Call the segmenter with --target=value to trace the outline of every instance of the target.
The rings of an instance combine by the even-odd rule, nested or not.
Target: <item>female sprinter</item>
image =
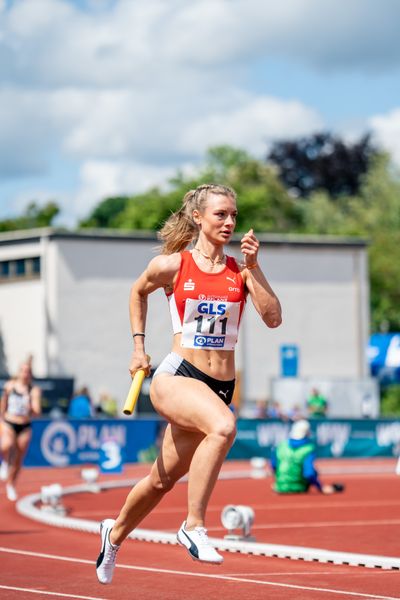
[[[39,387],[32,385],[32,373],[30,363],[25,361],[20,367],[17,377],[6,382],[1,401],[1,415],[3,419],[1,441],[1,447],[3,460],[2,479],[6,480],[6,490],[7,498],[11,501],[17,500],[17,493],[15,487],[15,483],[21,468],[23,459],[30,443],[32,430],[31,421],[32,416],[38,416],[41,412],[41,391]],[[3,465],[7,465],[6,470]]]
[[[235,418],[228,406],[232,399],[235,382],[234,350],[240,321],[248,293],[264,323],[271,328],[281,324],[281,306],[257,263],[259,243],[252,229],[241,239],[241,251],[246,259],[242,266],[225,254],[224,247],[230,240],[234,231],[237,214],[236,195],[232,189],[218,185],[202,185],[185,195],[181,208],[168,219],[159,235],[164,242],[163,253],[151,260],[147,268],[133,285],[130,300],[130,315],[134,346],[130,369],[132,377],[139,368],[149,369],[144,343],[148,296],[159,288],[163,287],[169,302],[174,334],[171,353],[164,359],[154,374],[151,386],[151,400],[156,410],[168,423],[159,455],[149,474],[131,490],[116,520],[106,519],[101,524],[101,551],[97,561],[97,575],[100,583],[111,583],[117,551],[126,537],[155,506],[184,474],[189,474],[187,516],[177,534],[178,542],[185,546],[193,559],[210,563],[221,563],[223,559],[209,543],[205,526],[206,508],[224,459],[235,438]],[[185,249],[193,242],[192,250]]]

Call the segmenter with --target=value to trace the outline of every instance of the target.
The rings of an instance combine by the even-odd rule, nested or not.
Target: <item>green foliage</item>
[[[25,211],[21,216],[0,221],[0,232],[28,229],[40,227],[47,227],[51,225],[55,217],[59,214],[60,210],[57,204],[52,201],[50,201],[41,207],[36,202],[32,202],[26,207]]]
[[[204,175],[216,183],[225,184],[230,177],[234,174],[237,169],[242,169],[251,163],[256,169],[258,171],[259,162],[254,160],[246,151],[225,145],[210,148],[207,153],[206,164]],[[258,174],[254,173],[254,177],[256,178]]]
[[[80,225],[82,227],[113,227],[131,230],[159,230],[165,221],[181,204],[183,197],[188,190],[195,188],[202,183],[220,183],[234,188],[238,195],[239,212],[237,230],[244,231],[256,226],[257,231],[286,232],[299,222],[301,214],[297,201],[289,195],[271,168],[252,157],[244,151],[227,146],[222,146],[209,149],[204,166],[195,177],[186,177],[179,173],[169,183],[169,188],[162,191],[158,188],[154,188],[145,193],[121,199],[109,198],[100,203]]]
[[[375,162],[365,178],[361,188],[358,202],[354,201],[355,207],[352,214],[352,229],[370,240],[369,261],[371,292],[371,312],[372,318],[371,327],[373,331],[385,330],[400,331],[400,188],[400,174],[392,169],[387,156],[381,155]]]
[[[328,194],[322,191],[312,193],[308,201],[302,201],[299,203],[301,207],[303,227],[301,229],[302,233],[325,235],[323,234],[342,235],[346,228],[346,216],[344,213],[342,204],[344,200],[333,202]]]
[[[372,321],[371,325],[373,331],[400,331],[400,231],[386,230],[374,232],[369,252],[370,258],[369,262],[370,274]]]
[[[115,219],[115,226],[122,229],[139,230],[150,230],[155,231],[159,230],[166,219],[181,205],[182,199],[189,187],[180,187],[163,193],[157,187],[144,194],[134,196],[129,199],[124,210],[119,213]]]
[[[291,197],[277,177],[276,171],[271,167],[257,160],[244,151],[225,146],[209,149],[204,177],[199,179],[231,186],[237,192],[239,212],[237,222],[237,231],[246,231],[253,227],[260,232],[271,232],[282,233],[290,231],[293,227],[298,226],[301,218],[301,212],[297,200]]]
[[[88,218],[80,222],[79,226],[83,228],[93,228],[116,227],[116,220],[118,216],[126,207],[129,200],[127,196],[117,197],[111,197],[104,200],[96,206]]]
[[[368,241],[369,264],[371,295],[371,331],[400,331],[400,178],[398,173],[392,169],[388,157],[382,154],[375,157],[368,172],[363,179],[357,196],[348,197],[342,196],[334,201],[324,192],[316,192],[306,201],[301,201],[303,218],[300,232],[305,233],[328,234],[361,237]]]
[[[179,207],[186,192],[202,183],[219,183],[233,187],[237,191],[239,213],[236,231],[246,231],[253,227],[256,232],[293,233],[350,236],[358,236],[368,241],[369,263],[371,290],[371,331],[400,331],[400,176],[391,166],[387,155],[372,153],[367,137],[361,143],[361,150],[368,150],[368,171],[358,170],[359,177],[356,194],[350,195],[341,194],[333,196],[326,190],[314,188],[306,199],[292,196],[279,179],[277,168],[255,158],[244,150],[228,146],[219,146],[208,150],[204,164],[195,175],[187,176],[178,171],[168,183],[167,189],[153,188],[142,194],[106,198],[95,207],[85,220],[78,225],[83,228],[118,228],[128,230],[159,230],[166,219]],[[33,201],[20,217],[0,221],[0,231],[6,231],[51,225],[52,221],[59,212],[57,204],[50,202],[40,207]]]
[[[396,417],[400,416],[400,384],[392,384],[382,390],[381,401],[381,415],[384,417]]]
[[[171,213],[178,208],[185,193],[201,183],[219,183],[233,187],[237,191],[239,212],[236,231],[246,231],[252,227],[258,232],[318,234],[323,235],[358,236],[369,241],[369,263],[371,287],[371,327],[373,331],[386,330],[400,330],[400,221],[400,180],[398,174],[391,169],[388,156],[381,154],[369,155],[369,171],[361,177],[357,195],[339,195],[334,198],[326,191],[314,191],[305,199],[293,197],[279,180],[276,169],[250,155],[246,151],[228,146],[218,146],[209,150],[203,167],[195,177],[186,177],[180,172],[170,181],[167,191],[155,188],[143,194],[122,198],[109,198],[100,203],[81,226],[114,227],[133,230],[137,229],[158,230]]]

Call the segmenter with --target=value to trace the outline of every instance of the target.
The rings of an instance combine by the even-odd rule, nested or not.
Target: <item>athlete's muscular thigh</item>
[[[20,452],[25,453],[27,450],[32,436],[32,432],[30,428],[29,428],[20,433],[21,434],[17,437],[16,442],[17,447]]]
[[[150,392],[152,402],[156,410],[171,423],[189,431],[198,431],[207,434],[227,425],[231,427],[235,420],[231,411],[217,395],[203,382],[190,378],[165,374],[160,374],[153,379]]]
[[[159,455],[152,467],[150,475],[153,481],[167,490],[184,475],[188,472],[193,455],[197,447],[204,438],[204,434],[197,432],[188,431],[174,425],[168,424],[164,436]]]
[[[4,422],[2,424],[2,430],[0,440],[0,444],[2,452],[6,452],[9,450],[15,445],[17,437],[14,430],[11,426]]]

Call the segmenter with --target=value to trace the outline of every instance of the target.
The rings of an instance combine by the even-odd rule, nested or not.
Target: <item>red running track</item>
[[[185,550],[177,546],[147,543],[128,540],[119,553],[117,568],[112,586],[99,585],[95,576],[94,564],[99,548],[99,537],[90,534],[49,527],[29,520],[17,514],[14,505],[6,500],[2,484],[0,491],[0,598],[24,600],[28,598],[73,598],[167,600],[189,598],[193,600],[220,600],[222,594],[229,600],[250,599],[320,600],[340,598],[400,599],[400,572],[225,553],[223,566],[207,566],[191,561]],[[271,478],[219,481],[211,500],[208,521],[209,534],[215,537],[224,536],[220,523],[220,511],[227,504],[247,504],[255,509],[254,533],[258,542],[318,547],[331,550],[391,556],[399,556],[400,522],[400,478],[394,474],[395,460],[349,461],[319,463],[322,473],[337,467],[338,473],[329,475],[329,479],[346,482],[345,493],[335,496],[323,496],[313,492],[303,496],[278,497],[270,490]],[[78,494],[65,499],[71,516],[97,520],[115,515],[128,491],[118,489],[97,494]],[[185,515],[186,484],[178,484],[141,526],[175,532]],[[42,485],[57,482],[66,486],[81,482],[79,469],[27,469],[22,473],[19,489],[20,495],[39,491]],[[144,472],[143,466],[129,466],[122,478],[133,477]],[[244,469],[244,463],[226,463],[223,470]]]

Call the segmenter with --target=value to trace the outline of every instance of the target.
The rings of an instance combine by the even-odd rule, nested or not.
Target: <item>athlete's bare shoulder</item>
[[[150,281],[154,281],[161,282],[165,285],[170,284],[179,270],[181,263],[181,253],[174,253],[168,255],[162,254],[155,257],[151,260],[147,268],[147,276]]]
[[[16,379],[11,379],[7,381],[4,386],[4,390],[8,393],[12,391],[16,383]]]

